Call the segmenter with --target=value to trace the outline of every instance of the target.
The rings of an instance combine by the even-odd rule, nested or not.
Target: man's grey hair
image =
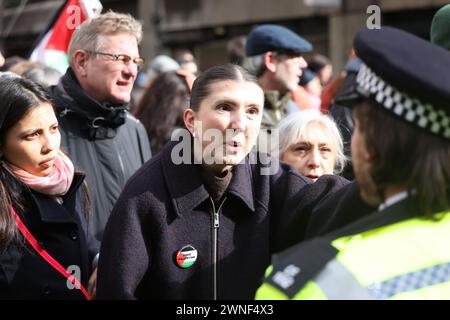
[[[297,143],[300,137],[306,134],[307,135],[306,131],[310,123],[319,123],[323,129],[325,134],[329,137],[333,151],[335,154],[334,174],[338,174],[342,172],[348,160],[343,151],[343,141],[339,130],[334,120],[329,116],[323,114],[316,110],[302,110],[292,114],[283,119],[279,124],[279,154],[281,158],[286,151],[293,145]]]
[[[262,76],[266,69],[264,62],[264,58],[265,54],[266,53],[258,55],[245,58],[242,64],[242,66],[246,69],[253,75],[259,78],[261,76]]]
[[[100,51],[103,44],[102,39],[103,36],[114,35],[125,33],[134,36],[139,44],[142,39],[142,24],[131,16],[130,14],[125,14],[109,11],[108,12],[91,19],[84,21],[75,31],[72,36],[68,49],[68,53],[69,65],[72,66],[73,60],[73,54],[78,50],[82,49],[90,51]]]

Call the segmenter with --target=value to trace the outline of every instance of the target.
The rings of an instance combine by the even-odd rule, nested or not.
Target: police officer
[[[405,32],[389,27],[383,27],[379,30],[364,29],[357,34],[354,43],[356,54],[363,61],[356,80],[355,91],[344,99],[352,107],[355,120],[355,129],[352,139],[352,157],[361,196],[367,203],[378,206],[378,210],[345,227],[326,235],[297,245],[273,257],[271,267],[267,270],[265,281],[256,294],[257,299],[441,299],[450,297],[450,256],[449,245],[450,211],[449,196],[450,178],[450,76],[444,66],[450,65],[450,56],[447,51]]]

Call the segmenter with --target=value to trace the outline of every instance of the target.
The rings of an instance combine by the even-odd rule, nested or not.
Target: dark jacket
[[[353,181],[339,190],[328,193],[314,208],[307,226],[307,229],[305,234],[306,238],[312,238],[317,236],[321,236],[350,224],[368,215],[377,209],[363,201],[360,195],[360,189],[356,181]]]
[[[150,148],[146,131],[142,124],[127,111],[125,106],[114,106],[99,103],[87,96],[80,87],[70,68],[58,85],[50,88],[50,92],[56,105],[61,134],[61,149],[66,152],[74,163],[76,168],[86,173],[88,184],[92,198],[92,211],[91,226],[97,239],[101,240],[108,217],[127,180],[141,165],[151,157]]]
[[[288,115],[300,110],[299,106],[291,99],[288,93],[280,97],[279,91],[265,91],[264,94],[265,98],[263,112],[262,125],[261,123],[262,128],[273,128],[277,127],[280,121]]]
[[[198,165],[188,164],[175,165],[171,160],[171,153],[174,143],[170,143],[154,158],[143,166],[129,181],[115,207],[105,230],[99,264],[97,294],[99,299],[213,299],[213,252],[214,220],[210,197],[201,179]],[[277,172],[271,175],[260,175],[262,164],[249,164],[249,157],[234,168],[232,178],[225,195],[227,197],[219,214],[218,228],[217,299],[252,299],[277,244],[275,240],[282,231],[280,223],[285,215],[285,203],[311,181],[296,174],[291,167],[282,164]],[[175,255],[184,245],[192,245],[198,252],[197,260],[190,268],[182,269],[176,264]],[[338,177],[321,181],[341,186]]]
[[[31,233],[41,246],[45,250],[64,267],[79,266],[81,282],[86,288],[92,270],[91,263],[99,248],[98,242],[88,235],[84,218],[84,193],[80,186],[85,176],[76,174],[71,187],[66,195],[62,196],[63,202],[61,206],[54,198],[24,188],[22,193],[26,208],[18,212],[19,216]],[[71,290],[67,288],[67,279],[45,261],[28,243],[22,236],[24,245],[14,244],[7,247],[5,251],[0,253],[0,299],[85,299],[80,290],[75,289]]]
[[[286,203],[286,216],[283,220],[282,224],[283,232],[277,240],[277,251],[294,245],[303,240],[317,236],[340,227],[357,219],[358,215],[364,214],[359,211],[366,207],[359,195],[358,191],[354,191],[354,183],[350,183],[345,179],[334,176],[322,176],[317,182],[306,186]],[[322,183],[323,179],[332,179],[333,183]],[[368,213],[374,210],[370,206]]]

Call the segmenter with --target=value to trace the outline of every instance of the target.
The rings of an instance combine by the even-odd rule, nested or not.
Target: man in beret
[[[447,4],[438,10],[435,14],[433,18],[430,33],[430,38],[431,42],[447,49],[450,50],[450,4]]]
[[[448,248],[450,241],[450,123],[450,76],[443,66],[450,65],[450,56],[446,50],[398,29],[386,27],[376,30],[364,29],[357,34],[354,43],[355,52],[362,62],[353,91],[340,99],[352,108],[355,126],[352,142],[352,158],[361,197],[365,202],[378,207],[374,212],[338,230],[297,245],[273,257],[264,283],[257,292],[257,298],[262,299],[448,299],[450,295],[450,252]]]
[[[250,32],[247,38],[246,47],[246,53],[247,57],[244,62],[244,67],[248,69],[251,73],[258,77],[259,82],[265,93],[265,100],[262,124],[262,128],[272,128],[277,126],[280,120],[286,116],[286,114],[299,110],[299,108],[289,97],[288,93],[293,90],[296,89],[302,72],[302,68],[306,68],[307,64],[302,55],[312,50],[312,45],[307,41],[292,31],[280,25],[265,24],[257,27]]]

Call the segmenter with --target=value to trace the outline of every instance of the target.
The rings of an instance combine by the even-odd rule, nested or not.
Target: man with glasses
[[[86,173],[92,201],[92,215],[89,220],[90,226],[98,240],[102,239],[103,231],[111,210],[127,180],[141,165],[151,157],[149,144],[146,132],[142,124],[127,111],[131,91],[139,69],[144,61],[139,55],[138,45],[142,37],[142,25],[129,15],[121,14],[110,11],[80,25],[74,33],[68,48],[69,64],[70,66],[58,85],[50,88],[50,92],[55,102],[59,119],[62,138],[62,149],[67,152],[77,167]]]

